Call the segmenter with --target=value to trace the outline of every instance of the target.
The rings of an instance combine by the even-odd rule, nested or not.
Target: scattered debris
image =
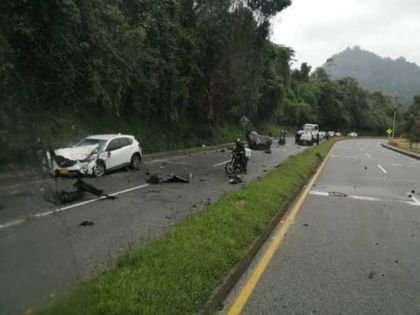
[[[411,193],[414,194],[415,194],[415,190],[412,190]]]
[[[105,199],[116,199],[117,197],[106,194],[102,190],[95,187],[83,181],[79,177],[73,185],[77,189],[72,191],[56,190],[49,190],[44,193],[44,199],[49,202],[58,205],[67,204],[79,200],[83,198],[85,192],[90,193],[98,197],[105,197]]]
[[[94,224],[94,222],[90,221],[84,221],[82,222],[78,225],[84,227],[89,226],[93,226]]]
[[[364,169],[367,170],[368,169],[367,166],[364,166]]]
[[[195,204],[193,204],[192,207],[195,208],[198,206]]]
[[[375,272],[373,271],[371,271],[368,276],[368,279],[373,279],[374,275],[375,277]]]
[[[45,200],[54,204],[57,205],[65,204],[73,202],[78,200],[82,198],[84,194],[84,192],[79,190],[69,192],[61,190],[62,191],[52,191],[46,194],[45,195]]]
[[[104,193],[102,189],[99,189],[85,182],[80,178],[78,178],[76,182],[73,185],[78,191],[87,192],[95,195],[99,197],[104,197],[107,199],[115,199],[118,197],[114,196],[111,196],[107,194]]]
[[[200,182],[204,182],[207,181],[203,178],[200,178],[199,180]]]
[[[171,216],[167,215],[164,217],[167,219],[171,219]]]
[[[409,192],[409,194],[407,194],[408,198],[412,198],[412,196]]]
[[[170,173],[168,174],[157,174],[151,175],[147,181],[148,182],[152,184],[165,183],[171,183],[178,182],[185,183],[189,183],[192,177],[192,174],[182,176],[180,175],[175,175],[174,173]]]
[[[374,244],[377,246],[380,244],[378,243]]]
[[[237,175],[232,176],[228,177],[230,178],[229,181],[230,184],[238,184],[243,182],[241,176]]]
[[[344,198],[348,197],[348,194],[339,192],[329,192],[329,194],[328,192],[329,196],[338,197]]]
[[[263,172],[267,172],[268,171],[264,169]]]
[[[265,152],[263,153],[270,154],[272,153],[271,149],[267,149],[263,151]]]
[[[308,227],[309,225],[310,224],[305,224],[307,223],[303,224],[303,226]]]
[[[398,260],[394,260],[396,261],[394,262],[398,264],[400,262]]]
[[[220,151],[221,153],[225,153],[227,151],[225,149],[221,149]]]
[[[413,237],[416,235],[414,234],[409,235],[412,237]]]
[[[249,148],[253,150],[268,150],[271,148],[272,140],[269,136],[263,135],[260,134],[255,131],[252,131],[247,134],[247,140]]]
[[[384,274],[381,274],[382,277],[384,277]]]

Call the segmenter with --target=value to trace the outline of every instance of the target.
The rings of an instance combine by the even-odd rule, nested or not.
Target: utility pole
[[[396,116],[396,111],[394,111],[393,123],[392,132],[392,141],[394,141],[395,134],[395,130]]]

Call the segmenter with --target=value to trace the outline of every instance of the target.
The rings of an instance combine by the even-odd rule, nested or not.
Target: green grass
[[[111,267],[66,296],[60,298],[40,314],[57,314],[61,315],[80,314],[191,314],[197,312],[207,300],[212,291],[229,271],[243,256],[246,250],[277,213],[285,211],[305,182],[329,151],[334,142],[328,140],[317,147],[310,148],[303,153],[290,158],[278,168],[269,172],[262,178],[245,186],[240,190],[225,194],[216,202],[200,213],[190,217],[183,223],[170,229],[165,235],[141,249],[134,250],[123,256]]]

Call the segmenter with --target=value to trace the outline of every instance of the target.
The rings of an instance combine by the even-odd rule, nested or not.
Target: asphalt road
[[[339,142],[334,146],[329,159],[292,224],[245,305],[241,314],[420,314],[420,161],[402,155],[381,147],[378,140],[352,140]],[[227,309],[236,298],[246,280],[245,276],[225,303]],[[261,253],[252,265],[257,266]]]
[[[51,297],[67,290],[82,280],[89,278],[95,270],[100,270],[116,257],[128,249],[144,246],[150,239],[163,233],[170,226],[182,222],[185,217],[200,210],[227,191],[241,187],[242,185],[230,185],[224,171],[224,162],[230,159],[230,151],[215,150],[206,153],[147,162],[141,171],[116,172],[101,178],[90,178],[86,180],[108,193],[117,194],[117,200],[98,200],[88,195],[79,203],[58,207],[44,200],[44,194],[51,189],[70,189],[75,180],[69,179],[59,179],[56,183],[52,178],[8,186],[0,186],[0,314],[21,314],[26,308],[36,308],[46,304]],[[254,151],[248,166],[248,174],[244,176],[245,182],[253,180],[291,155],[297,154],[305,149],[292,143],[292,139],[288,139],[288,143],[284,148],[273,144],[272,154]],[[175,183],[169,184],[146,185],[146,168],[152,173],[170,173],[185,174],[192,173],[192,181],[188,184]],[[91,221],[95,225],[87,226],[79,226],[82,221]]]

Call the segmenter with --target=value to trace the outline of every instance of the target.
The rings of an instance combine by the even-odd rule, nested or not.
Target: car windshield
[[[106,143],[106,140],[95,139],[89,138],[85,138],[81,140],[74,146],[79,147],[84,146],[97,145],[98,150],[101,151],[104,147]]]

